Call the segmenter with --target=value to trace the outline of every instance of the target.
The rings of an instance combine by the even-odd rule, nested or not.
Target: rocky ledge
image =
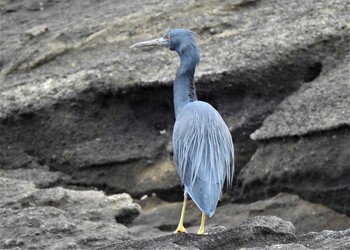
[[[140,213],[140,206],[134,203],[129,195],[123,194],[108,196],[99,191],[75,191],[62,188],[37,189],[31,182],[5,178],[0,178],[1,189],[0,215],[1,231],[1,238],[0,245],[1,249],[347,249],[350,245],[350,229],[342,231],[323,231],[298,235],[294,225],[275,216],[257,216],[246,219],[241,218],[241,222],[232,227],[225,227],[222,221],[221,226],[217,226],[211,222],[206,235],[200,236],[191,233],[187,234],[175,234],[168,232],[159,237],[160,234],[149,235],[143,239],[135,239],[135,229],[142,219],[135,219]],[[158,224],[165,216],[170,217],[174,210],[167,208],[157,215],[142,215]],[[224,208],[220,206],[217,217],[222,219],[222,215],[232,219],[239,214],[238,210],[231,209],[231,214],[220,211]],[[338,229],[349,224],[349,219],[343,218],[343,226],[336,216],[332,218],[334,223],[338,223]],[[274,209],[280,201],[272,201]],[[152,222],[147,222],[150,231],[152,229]],[[259,205],[251,204],[252,208],[258,209]],[[194,213],[192,204],[189,213],[190,215]],[[321,214],[313,214],[315,218]],[[145,226],[142,231],[147,232]]]
[[[350,229],[343,231],[324,231],[317,233],[311,233],[300,235],[295,235],[295,229],[292,223],[273,216],[261,216],[248,219],[238,226],[230,228],[221,227],[213,228],[207,235],[201,236],[194,234],[174,234],[161,237],[143,240],[135,240],[127,241],[121,244],[115,244],[109,245],[100,249],[192,249],[249,249],[253,250],[268,249],[332,249],[348,249],[350,246]]]
[[[284,0],[176,1],[145,0],[141,3],[134,1],[94,0],[65,1],[61,0],[0,0],[0,54],[0,248],[5,249],[141,249],[226,249],[349,249],[350,181],[350,91],[349,69],[350,57],[349,0],[296,1]],[[201,62],[195,74],[199,99],[207,101],[219,110],[229,127],[235,143],[236,178],[234,187],[223,195],[215,216],[207,222],[208,235],[173,235],[181,207],[182,189],[172,161],[171,135],[173,126],[172,83],[178,61],[176,55],[166,50],[130,50],[129,46],[135,42],[159,36],[172,27],[185,27],[198,33],[201,52]],[[185,224],[190,232],[195,232],[201,215],[190,201]]]

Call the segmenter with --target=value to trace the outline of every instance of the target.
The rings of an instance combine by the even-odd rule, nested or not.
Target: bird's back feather
[[[212,106],[207,103],[199,101],[195,101],[187,104],[181,111],[176,120],[173,133],[174,161],[182,182],[185,186],[185,190],[200,209],[211,217],[215,212],[216,207],[221,194],[222,188],[226,177],[229,186],[232,182],[234,167],[234,158],[232,138],[230,133],[225,123],[220,115]]]

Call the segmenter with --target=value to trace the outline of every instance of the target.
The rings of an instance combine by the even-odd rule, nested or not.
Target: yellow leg
[[[183,225],[185,212],[187,200],[187,194],[185,191],[184,196],[184,198],[182,210],[180,220],[177,228],[174,233],[187,233],[187,232]]]
[[[202,212],[202,216],[201,223],[200,227],[197,233],[199,235],[204,235],[204,229],[206,216],[204,212]]]

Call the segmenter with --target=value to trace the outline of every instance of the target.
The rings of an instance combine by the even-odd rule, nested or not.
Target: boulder
[[[1,197],[0,206],[0,222],[2,227],[1,234],[0,249],[14,248],[41,249],[95,248],[99,246],[103,246],[108,242],[112,243],[123,240],[130,239],[129,231],[125,225],[129,224],[140,212],[140,208],[137,204],[133,203],[131,197],[127,194],[122,194],[107,196],[102,191],[78,191],[66,189],[60,187],[44,189],[38,189],[30,182],[0,177],[0,193]]]

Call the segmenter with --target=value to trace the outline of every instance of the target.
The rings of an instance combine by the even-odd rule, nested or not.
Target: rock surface
[[[256,140],[264,140],[276,137],[298,136],[336,129],[350,126],[350,112],[349,108],[350,102],[350,87],[349,74],[350,54],[348,53],[346,57],[331,68],[322,73],[319,77],[309,84],[305,85],[298,91],[286,99],[275,109],[274,113],[267,117],[264,121],[263,125],[250,136]]]
[[[317,233],[310,233],[299,236],[295,235],[295,227],[289,222],[285,221],[273,216],[257,216],[247,220],[238,226],[230,228],[219,228],[204,236],[199,236],[195,234],[175,234],[149,239],[133,240],[127,241],[121,244],[115,244],[100,248],[101,249],[193,249],[270,249],[347,249],[350,245],[350,230],[338,231],[324,231]]]
[[[30,182],[0,177],[0,214],[1,234],[0,249],[12,249],[16,248],[27,249],[60,249],[93,248],[105,245],[108,242],[113,242],[130,239],[130,235],[126,226],[140,213],[140,208],[137,204],[133,203],[131,197],[126,194],[122,194],[107,196],[102,192],[96,191],[77,191],[65,189],[60,187],[47,189],[38,189]]]
[[[238,227],[226,229],[221,228],[216,232],[214,231],[208,235],[202,236],[195,234],[176,234],[164,236],[158,238],[139,240],[133,240],[120,244],[116,244],[114,248],[109,247],[109,249],[183,249],[181,248],[190,249],[237,249],[244,246],[257,246],[262,244],[271,244],[279,242],[288,243],[295,241],[295,229],[292,223],[284,221],[276,217],[272,216],[270,217],[256,217],[246,220]]]
[[[287,194],[280,194],[272,198],[248,204],[236,204],[226,203],[219,205],[214,216],[206,220],[206,227],[208,231],[219,226],[228,227],[232,227],[237,226],[247,219],[254,216],[265,216],[274,215],[284,220],[292,222],[296,229],[296,234],[300,235],[310,232],[317,232],[325,230],[344,230],[350,228],[350,219],[346,215],[340,214],[322,205],[308,202],[295,195]],[[129,226],[130,232],[134,238],[150,238],[168,234],[175,231],[178,224],[182,203],[159,203],[159,199],[150,197],[140,202],[143,209],[141,215],[134,220]],[[191,233],[196,233],[199,227],[201,216],[200,212],[193,202],[189,201],[186,212],[185,219],[185,226],[187,231]]]
[[[317,1],[288,0],[178,1],[175,5],[170,1],[145,0],[142,6],[132,1],[116,1],[0,0],[0,196],[0,248],[64,249],[85,248],[208,249],[212,248],[251,249],[349,249],[350,165],[350,116],[349,45],[350,29],[349,2],[341,0]],[[168,235],[176,226],[181,205],[182,189],[172,161],[171,137],[173,124],[172,83],[178,62],[177,56],[166,50],[130,50],[131,43],[160,36],[171,27],[185,27],[198,33],[202,57],[196,72],[196,80],[199,99],[208,101],[222,114],[234,138],[236,158],[236,186],[224,198],[215,217],[208,221],[209,234],[203,238],[193,235]],[[196,232],[200,218],[197,208],[190,203],[186,221],[189,231]],[[140,201],[144,211],[139,218],[140,209],[127,194],[106,195],[95,188],[111,194],[126,192],[135,198],[151,195],[157,197]],[[275,214],[284,220],[273,217],[250,217]],[[282,191],[299,195],[286,194],[274,196]],[[232,199],[246,204],[229,203]]]
[[[39,11],[35,11],[22,1],[17,3],[3,2],[1,32],[6,38],[1,45],[0,129],[5,132],[0,135],[1,166],[22,167],[21,162],[33,160],[73,176],[74,185],[97,186],[109,192],[127,192],[137,197],[154,192],[166,199],[180,199],[182,194],[170,198],[169,193],[180,190],[180,184],[173,167],[165,172],[170,175],[166,182],[160,177],[150,185],[135,185],[144,182],[141,169],[147,168],[151,172],[157,172],[160,165],[171,160],[171,153],[168,149],[173,123],[171,92],[171,84],[178,60],[176,56],[165,50],[132,51],[127,47],[133,42],[160,35],[173,26],[184,26],[197,32],[202,53],[202,60],[197,72],[198,94],[201,99],[209,101],[220,111],[231,129],[236,145],[236,165],[237,173],[249,161],[258,144],[248,138],[284,98],[305,84],[328,72],[343,59],[348,50],[349,26],[345,1],[323,1],[305,5],[303,1],[248,1],[226,2],[208,1],[204,4],[186,0],[185,8],[178,12],[178,5],[149,0],[141,10],[130,3],[115,4],[111,1],[88,3],[84,1],[66,2],[56,1],[44,2]],[[337,107],[338,114],[326,129],[343,125],[347,117],[338,115],[347,106],[343,99]],[[345,95],[345,86],[332,91],[334,97],[339,89]],[[58,15],[61,9],[69,9],[64,15]],[[326,103],[317,111],[322,113]],[[34,34],[28,38],[28,32]]]
[[[281,103],[272,114],[265,119],[263,126],[251,135],[252,139],[264,140],[239,176],[236,195],[236,200],[249,200],[272,196],[277,192],[284,191],[297,193],[304,198],[314,202],[320,202],[340,212],[350,215],[350,129],[350,90],[349,69],[350,57],[348,51],[346,57],[323,73],[308,86],[304,86]]]
[[[350,215],[350,164],[350,128],[344,128],[326,132],[320,134],[315,134],[303,137],[291,138],[285,138],[283,141],[275,140],[265,143],[260,146],[251,160],[241,172],[238,178],[235,200],[246,200],[257,199],[270,196],[280,191],[293,192],[298,193],[301,197],[314,202],[320,202],[340,212]]]

